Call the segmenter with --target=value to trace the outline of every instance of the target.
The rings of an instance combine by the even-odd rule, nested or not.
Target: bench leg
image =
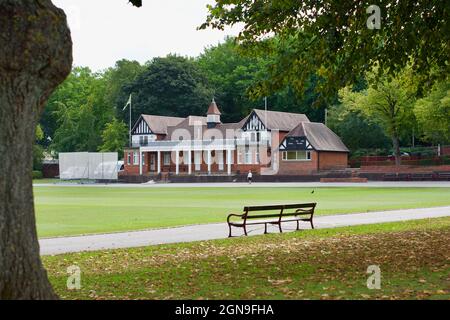
[[[299,231],[300,230],[299,225],[299,220],[295,221],[297,222],[297,231]]]
[[[233,237],[232,236],[232,232],[231,225],[227,225],[229,226],[229,238]]]
[[[279,223],[279,228],[281,234],[283,232],[282,229],[281,223]]]
[[[264,234],[268,234],[267,229],[267,223],[265,223],[265,230]]]
[[[248,236],[246,226],[245,224],[243,228],[244,228],[245,237],[246,236]]]
[[[311,218],[310,222],[312,229],[316,229],[314,227],[313,221]]]

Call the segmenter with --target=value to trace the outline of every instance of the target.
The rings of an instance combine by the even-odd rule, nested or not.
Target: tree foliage
[[[344,104],[339,104],[330,109],[327,125],[342,139],[345,144],[351,151],[355,151],[359,149],[388,149],[390,144],[389,138],[378,122],[368,117],[365,113],[358,109],[352,109]]]
[[[414,108],[415,115],[426,140],[435,143],[450,143],[450,81],[446,80],[435,84],[432,90],[423,98],[417,101]]]
[[[400,139],[403,135],[412,133],[415,126],[415,119],[412,106],[414,102],[415,91],[414,87],[410,82],[410,69],[406,69],[400,75],[394,78],[384,77],[380,79],[376,86],[372,85],[366,90],[359,92],[353,92],[349,87],[345,88],[340,91],[340,98],[343,104],[351,110],[358,110],[381,125],[387,135],[391,138],[396,159],[396,163],[400,165]],[[369,73],[368,78],[374,77],[374,73]]]
[[[136,80],[123,87],[123,96],[122,106],[125,105],[129,95],[133,94],[132,107],[132,121],[136,121],[140,114],[149,114],[169,116],[180,116],[185,117],[189,115],[204,115],[209,104],[213,96],[213,91],[209,85],[206,76],[198,66],[193,59],[172,55],[166,57],[153,59],[148,65],[147,69],[136,78]],[[128,112],[122,112],[120,116],[128,124]]]
[[[36,139],[35,143],[33,147],[33,170],[42,170],[42,164],[44,157],[44,149],[41,143],[44,140],[45,136],[43,131],[40,125],[39,124],[36,128]]]
[[[258,71],[260,68],[258,57],[254,57],[244,56],[235,42],[234,38],[228,37],[224,43],[206,48],[197,60],[199,66],[208,78],[209,83],[213,90],[215,99],[221,107],[222,117],[222,121],[240,121],[253,108],[258,106],[258,102],[251,100],[248,94],[248,90],[254,82]],[[259,106],[261,105],[259,100]]]
[[[141,65],[139,62],[124,59],[117,61],[114,67],[108,69],[103,73],[102,77],[106,84],[106,102],[115,109],[117,115],[121,111],[123,107],[122,102],[127,100],[129,96],[124,96],[123,91],[124,86],[129,84],[135,80],[141,74],[145,71],[145,65]]]
[[[224,121],[239,121],[248,114],[252,108],[264,108],[264,100],[251,92],[259,80],[266,77],[266,66],[271,63],[271,57],[259,52],[251,55],[240,47],[235,38],[226,38],[224,43],[206,49],[197,60],[199,65],[205,72],[211,85],[214,90],[216,99],[222,108]],[[323,121],[325,110],[329,106],[315,90],[320,78],[312,74],[304,85],[304,91],[298,91],[289,83],[268,96],[268,109],[277,111],[304,113],[313,121]],[[337,97],[337,92],[328,100],[334,103]]]
[[[57,91],[50,100],[49,107],[51,118],[56,124],[52,138],[51,148],[58,152],[91,151],[96,151],[101,142],[101,134],[104,128],[105,124],[112,120],[115,112],[106,100],[106,83],[103,78],[96,74],[91,72],[90,68],[75,68],[67,80]]]
[[[421,75],[422,82],[430,81],[430,76],[443,77],[450,72],[449,58],[450,54],[449,7],[446,1],[436,0],[408,1],[381,0],[376,3],[381,10],[381,29],[369,29],[367,23],[374,11],[369,10],[374,3],[368,0],[307,0],[303,1],[291,0],[215,0],[215,4],[209,6],[209,16],[201,28],[210,27],[220,29],[230,25],[243,24],[243,29],[239,36],[241,44],[274,56],[274,62],[267,66],[268,77],[260,83],[255,94],[262,95],[273,92],[289,83],[301,90],[312,73],[320,76],[321,80],[318,90],[327,94],[347,85],[353,84],[363,74],[378,65],[379,75],[394,75],[408,65],[412,59],[414,72]],[[440,72],[429,73],[435,65]]]
[[[128,128],[126,124],[114,118],[110,123],[106,124],[105,128],[102,133],[102,137],[103,143],[98,150],[101,152],[119,152],[119,157],[123,157],[123,149],[126,145],[128,140]]]

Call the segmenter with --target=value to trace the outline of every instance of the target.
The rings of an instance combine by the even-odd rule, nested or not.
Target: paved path
[[[51,183],[43,184],[35,183],[33,187],[87,187],[102,188],[109,187],[132,188],[186,188],[201,187],[205,188],[218,187],[229,187],[234,188],[245,187],[252,187],[256,188],[263,187],[267,188],[282,187],[302,187],[306,188],[329,187],[393,187],[397,188],[401,187],[405,187],[409,188],[414,187],[437,187],[450,188],[450,181],[432,181],[428,182],[424,181],[412,182],[398,182],[376,181],[370,181],[366,183],[331,183],[309,182],[276,183],[254,183],[250,186],[248,183],[234,183],[230,182],[226,183],[169,183],[165,184],[159,183],[129,184],[124,184],[120,183],[114,184],[97,184],[93,183],[87,184],[83,184],[63,182]]]
[[[46,239],[40,239],[41,255],[50,255],[75,252],[147,246],[161,244],[187,242],[227,238],[228,234],[228,226],[224,223],[219,223],[215,224],[195,225],[172,228],[120,233]],[[315,218],[315,226],[318,228],[333,228],[337,227],[399,221],[441,217],[450,216],[450,206],[433,208],[413,209],[340,215],[326,216],[319,216]],[[256,226],[253,229],[249,228],[251,235],[263,234],[263,226]],[[295,223],[290,225],[286,223],[284,227],[286,231],[295,230]],[[234,229],[237,235],[242,234],[242,229]],[[271,229],[269,227],[269,231],[277,232],[277,228]],[[310,225],[305,223],[303,227],[307,228]]]

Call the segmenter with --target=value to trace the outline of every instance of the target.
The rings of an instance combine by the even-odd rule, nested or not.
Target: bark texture
[[[396,166],[400,166],[401,164],[401,158],[400,143],[398,135],[396,135],[392,138],[393,144],[393,145],[395,161]]]
[[[57,298],[50,284],[40,259],[35,220],[32,184],[32,148],[35,138],[35,128],[41,113],[48,98],[53,91],[70,73],[72,62],[72,44],[69,30],[64,12],[54,6],[50,0],[0,0],[0,299],[53,299]]]

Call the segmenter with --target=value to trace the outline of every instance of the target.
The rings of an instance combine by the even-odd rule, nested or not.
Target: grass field
[[[43,257],[51,281],[60,297],[68,299],[450,299],[450,218],[421,220],[333,229],[311,230],[291,233],[172,245],[166,245],[124,250],[116,250]],[[81,291],[70,291],[66,289],[67,269],[71,264],[81,267]],[[381,268],[381,290],[371,290],[367,289],[367,267],[375,264]]]
[[[317,214],[333,214],[450,205],[450,188],[315,188],[313,195],[310,188],[170,188],[134,188],[104,187],[100,188],[86,187],[34,187],[39,237],[46,237],[123,231],[201,223],[224,222],[228,213],[241,211],[244,205],[313,202],[318,202]]]

